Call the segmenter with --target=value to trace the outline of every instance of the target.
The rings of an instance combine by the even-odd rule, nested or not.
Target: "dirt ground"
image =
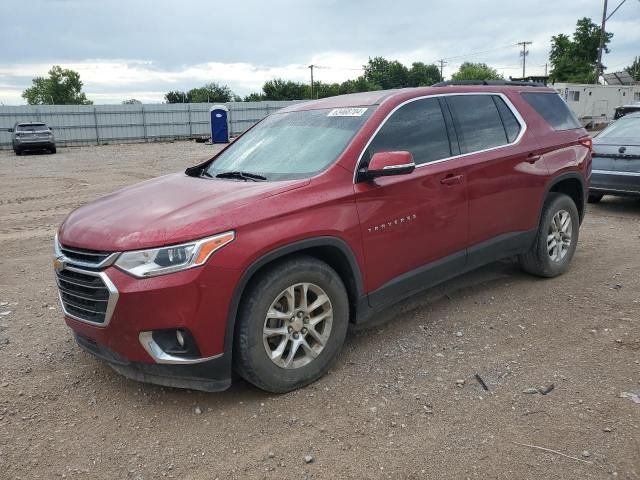
[[[458,479],[592,479],[611,478],[640,479],[640,405],[620,393],[640,393],[640,201],[607,197],[598,205],[590,205],[571,270],[559,279],[544,280],[528,277],[510,262],[496,263],[419,296],[379,316],[378,325],[352,334],[328,376],[302,390],[279,396],[266,394],[238,380],[228,392],[212,394],[163,388],[126,380],[77,347],[63,321],[57,299],[52,267],[52,239],[56,228],[71,209],[125,185],[184,168],[210,156],[214,147],[189,143],[60,148],[57,155],[14,156],[13,152],[0,151],[0,478],[183,479],[325,478]],[[553,384],[554,389],[545,395],[523,391]],[[485,392],[474,375],[479,374],[489,389]]]

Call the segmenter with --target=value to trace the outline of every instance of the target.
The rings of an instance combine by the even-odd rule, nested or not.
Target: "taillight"
[[[584,146],[589,150],[589,153],[592,153],[593,149],[593,141],[592,137],[588,136],[584,137],[579,140],[579,143]]]

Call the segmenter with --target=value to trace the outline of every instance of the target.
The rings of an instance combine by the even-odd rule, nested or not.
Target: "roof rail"
[[[539,87],[545,87],[543,83],[519,81],[497,80],[452,80],[450,81],[443,81],[432,85],[432,87],[455,86],[472,86],[476,85],[489,86],[516,86]]]

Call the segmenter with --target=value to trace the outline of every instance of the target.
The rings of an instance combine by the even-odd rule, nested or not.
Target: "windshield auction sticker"
[[[360,108],[351,107],[347,108],[337,108],[330,111],[327,115],[329,117],[358,117],[363,115],[367,110],[367,108]]]

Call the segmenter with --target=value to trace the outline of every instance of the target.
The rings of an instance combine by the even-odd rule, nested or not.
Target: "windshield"
[[[634,117],[624,117],[612,123],[598,135],[598,139],[605,138],[613,139],[618,138],[634,138],[640,140],[640,117]]]
[[[24,125],[18,125],[16,130],[19,131],[35,131],[46,130],[47,128],[45,124],[28,124]]]
[[[283,180],[305,178],[320,172],[333,163],[342,152],[371,113],[374,107],[325,109],[273,114],[265,119],[233,143],[215,159],[203,174],[207,176],[229,178],[228,172],[239,172],[262,176],[269,180]]]

